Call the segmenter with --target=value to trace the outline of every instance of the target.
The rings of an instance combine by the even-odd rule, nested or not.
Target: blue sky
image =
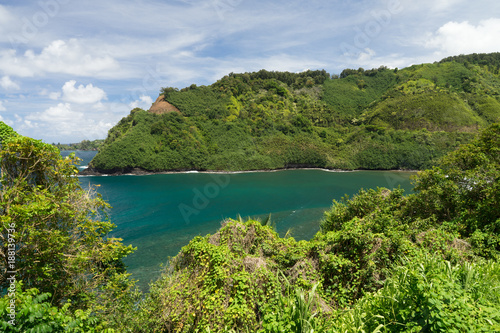
[[[248,72],[262,69],[297,72],[309,69],[324,69],[334,75],[346,68],[403,67],[418,63],[434,62],[451,55],[500,51],[500,2],[496,0],[487,1],[447,0],[332,0],[287,0],[170,0],[104,1],[48,0],[0,1],[0,118],[21,134],[45,141],[66,143],[105,138],[108,130],[134,107],[149,108],[158,95],[161,87],[172,86],[180,88],[193,84],[208,85],[230,72]]]

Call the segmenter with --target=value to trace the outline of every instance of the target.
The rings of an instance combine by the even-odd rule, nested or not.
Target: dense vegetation
[[[500,330],[500,266],[498,262],[500,246],[500,125],[496,124],[484,131],[480,138],[442,159],[438,167],[420,173],[415,180],[416,193],[404,196],[401,189],[361,190],[356,196],[336,202],[326,214],[319,233],[310,241],[297,242],[292,238],[281,238],[270,228],[255,221],[228,221],[217,234],[194,238],[171,263],[168,271],[153,285],[142,310],[147,326],[158,332],[188,332],[196,329],[218,331],[246,328],[250,331],[289,332],[365,332],[476,331],[491,332]]]
[[[334,202],[321,224],[321,230],[309,241],[296,241],[290,236],[281,237],[273,230],[270,220],[262,221],[227,220],[216,234],[195,238],[170,261],[162,275],[141,298],[121,263],[121,258],[134,250],[105,235],[113,226],[98,214],[104,204],[101,199],[80,190],[71,158],[62,159],[53,147],[32,139],[20,137],[0,121],[2,184],[0,188],[2,235],[1,251],[2,289],[9,291],[0,300],[1,330],[7,332],[373,332],[494,332],[500,329],[500,123],[488,126],[472,141],[440,159],[437,166],[419,173],[414,180],[415,193],[405,195],[401,189],[369,189]],[[10,283],[6,278],[9,262],[8,235],[12,232],[16,241],[17,279],[15,297],[15,327],[10,324]]]
[[[107,205],[94,190],[84,191],[79,184],[74,154],[62,159],[56,147],[20,135],[0,121],[0,291],[0,332],[411,332],[500,332],[500,191],[499,54],[458,56],[435,64],[418,65],[402,70],[345,70],[337,79],[320,70],[296,74],[261,71],[256,73],[231,74],[209,87],[166,88],[162,91],[166,99],[181,111],[159,115],[136,109],[111,130],[93,164],[109,172],[135,167],[151,170],[182,169],[257,169],[308,165],[337,168],[425,168],[414,178],[414,193],[406,194],[400,189],[367,189],[335,202],[325,214],[320,231],[310,241],[297,241],[289,235],[280,238],[269,221],[226,220],[215,234],[195,238],[167,263],[164,273],[144,295],[137,291],[121,260],[135,249],[107,235],[114,226],[106,217]]]
[[[19,135],[4,123],[0,121],[0,167],[1,171],[0,188],[0,222],[2,227],[0,238],[0,289],[5,296],[0,300],[0,332],[99,332],[109,325],[108,320],[119,320],[119,317],[110,316],[113,312],[133,307],[134,297],[139,295],[133,292],[133,283],[128,280],[128,275],[121,259],[133,251],[132,246],[124,246],[119,239],[106,237],[115,226],[106,219],[105,210],[108,206],[93,190],[85,191],[80,186],[75,165],[77,159],[73,154],[63,160],[58,149],[51,145]]]
[[[178,170],[234,170],[273,169],[295,167],[316,167],[337,169],[424,169],[433,166],[439,157],[470,141],[478,130],[500,120],[500,79],[498,68],[500,53],[452,57],[433,64],[416,65],[399,70],[382,67],[375,69],[346,69],[338,76],[332,76],[323,70],[298,73],[261,71],[241,74],[231,73],[209,86],[191,86],[180,90],[170,87],[160,89],[164,99],[181,111],[156,115],[140,109],[135,109],[110,130],[99,152],[89,166],[96,171],[106,173],[130,171],[133,167],[151,171]]]
[[[78,143],[63,144],[59,143],[57,144],[53,143],[52,145],[56,146],[59,150],[77,150],[92,151],[96,151],[103,144],[104,140],[94,140],[92,141],[88,140],[84,140]]]

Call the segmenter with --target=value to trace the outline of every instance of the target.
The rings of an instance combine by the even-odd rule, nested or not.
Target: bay
[[[195,173],[183,173],[136,176],[92,176],[79,178],[84,188],[94,187],[113,208],[109,212],[110,220],[118,226],[110,236],[122,238],[124,243],[137,247],[137,251],[124,260],[133,278],[139,280],[138,284],[141,289],[147,290],[149,282],[155,280],[160,274],[162,269],[160,265],[168,262],[169,257],[174,257],[193,237],[216,233],[226,218],[248,217],[265,219],[269,213],[277,231],[282,237],[289,231],[296,240],[311,239],[319,230],[319,226],[325,210],[330,208],[334,199],[339,201],[345,194],[352,195],[362,189],[381,187],[393,188],[401,185],[407,192],[411,191],[410,177],[413,172],[383,171],[369,171],[335,172],[313,169],[315,170],[288,170],[269,172],[254,172],[223,174]],[[84,160],[82,166],[89,162]]]
[[[72,150],[66,150],[60,152],[61,156],[65,157],[70,155],[71,153],[75,153],[76,156],[81,159],[81,160],[77,166],[78,169],[81,170],[85,169],[89,166],[88,165],[93,158],[97,153],[97,151],[92,151]]]

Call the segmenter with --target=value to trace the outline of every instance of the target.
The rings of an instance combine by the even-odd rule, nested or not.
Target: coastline
[[[231,171],[227,170],[176,170],[154,171],[145,170],[141,168],[132,168],[128,170],[119,170],[112,172],[101,172],[95,169],[87,168],[79,172],[78,176],[140,176],[164,174],[194,174],[198,173],[203,174],[235,174],[252,173],[275,172],[291,170],[317,170],[327,172],[333,172],[337,173],[346,172],[369,171],[380,171],[403,172],[415,173],[422,170],[391,169],[393,170],[377,169],[379,170],[359,169],[348,170],[340,169],[331,169],[319,167],[288,167],[290,168],[266,169],[244,170]]]

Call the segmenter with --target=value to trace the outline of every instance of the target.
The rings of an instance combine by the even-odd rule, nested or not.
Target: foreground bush
[[[18,135],[0,121],[1,142],[0,161],[1,176],[0,181],[0,289],[2,293],[2,304],[13,302],[20,309],[17,325],[1,322],[5,332],[14,331],[19,327],[26,327],[39,321],[49,325],[51,315],[74,316],[84,313],[97,318],[111,326],[116,326],[125,315],[123,309],[132,309],[138,296],[134,289],[134,283],[129,280],[122,259],[135,250],[130,246],[123,245],[120,239],[107,236],[114,226],[106,217],[107,203],[92,191],[83,190],[77,177],[76,160],[73,154],[63,159],[56,148],[40,141]],[[14,298],[4,293],[8,288],[12,289],[14,280],[23,282]],[[27,307],[26,302],[33,303],[33,307]],[[27,319],[31,324],[22,323]]]
[[[385,332],[494,332],[500,331],[500,263],[489,261],[475,264],[465,263],[454,265],[447,261],[431,256],[425,256],[415,260],[404,262],[404,265],[396,268],[381,290],[373,294],[368,294],[356,304],[353,308],[341,313],[339,317],[332,323],[335,332],[357,332],[362,329],[366,332],[376,331]]]

